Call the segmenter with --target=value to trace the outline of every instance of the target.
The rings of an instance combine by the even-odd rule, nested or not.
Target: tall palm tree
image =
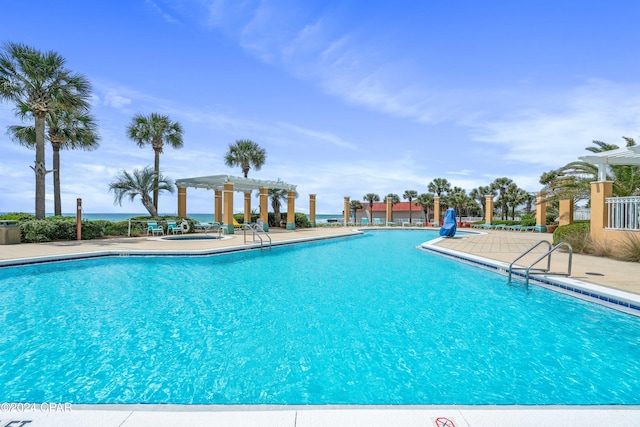
[[[352,200],[350,203],[350,209],[353,213],[354,221],[354,223],[357,223],[357,211],[364,209],[360,201],[356,200]]]
[[[225,156],[225,164],[229,167],[240,166],[242,170],[244,178],[248,178],[248,173],[252,166],[256,170],[260,170],[266,160],[266,150],[262,148],[256,143],[250,140],[236,140],[235,143],[229,145],[229,150]]]
[[[53,153],[54,199],[54,215],[62,215],[60,175],[60,149],[78,149],[90,151],[99,147],[99,137],[97,133],[97,126],[93,117],[86,111],[52,110],[47,114],[45,119],[46,137],[52,145]],[[8,132],[15,141],[24,146],[34,149],[36,145],[35,126],[10,126]]]
[[[420,206],[424,212],[425,218],[425,222],[428,222],[430,217],[429,212],[434,206],[434,198],[433,194],[429,193],[422,193],[417,197],[416,201],[416,205]]]
[[[367,193],[363,198],[364,200],[369,202],[370,217],[370,221],[372,224],[373,220],[373,203],[376,202],[380,201],[380,198],[378,194],[372,193]]]
[[[495,190],[499,191],[499,195],[501,203],[501,219],[503,220],[507,219],[508,208],[507,207],[507,199],[505,198],[505,194],[508,186],[512,184],[514,181],[506,177],[502,177],[494,180],[491,184],[491,188]]]
[[[281,219],[281,211],[280,211],[282,204],[287,198],[287,190],[281,189],[268,189],[268,196],[271,201],[271,205],[274,213],[275,225],[279,226]]]
[[[450,192],[452,188],[450,184],[447,179],[441,178],[436,178],[432,180],[432,182],[428,184],[428,191],[435,194],[440,198],[444,192]]]
[[[158,209],[158,200],[160,169],[160,156],[163,152],[164,144],[167,144],[175,149],[179,149],[183,147],[183,130],[180,123],[171,121],[167,115],[163,115],[156,113],[152,113],[147,116],[141,114],[137,114],[133,117],[131,122],[127,127],[127,134],[129,138],[136,142],[139,147],[143,149],[145,145],[151,145],[154,151],[154,168],[155,178],[153,196],[153,204],[157,212]]]
[[[88,110],[91,87],[89,81],[82,75],[73,73],[65,67],[65,59],[57,53],[51,51],[43,53],[31,47],[17,43],[6,43],[3,47],[4,51],[0,56],[0,99],[16,103],[18,111],[25,112],[33,117],[35,133],[35,163],[32,168],[35,173],[35,218],[45,219],[45,175],[47,171],[45,165],[45,117],[52,110]]]
[[[176,191],[172,180],[161,175],[157,175],[151,167],[148,166],[141,170],[135,169],[132,174],[123,169],[116,179],[116,180],[109,185],[109,192],[114,191],[114,202],[122,206],[122,200],[126,195],[132,202],[136,197],[140,197],[142,203],[152,217],[158,217],[158,212],[153,202],[151,195],[155,190],[162,191],[167,191],[172,194]]]
[[[386,202],[387,198],[391,197],[392,210],[391,213],[391,221],[393,221],[393,208],[396,204],[400,202],[400,199],[398,195],[394,193],[389,193],[384,199]]]
[[[403,199],[408,199],[409,203],[409,222],[411,225],[412,221],[412,200],[418,197],[418,195],[417,191],[413,190],[406,190],[403,195]]]
[[[461,220],[462,212],[466,212],[470,204],[470,197],[467,195],[465,190],[460,187],[454,187],[451,191],[446,197],[448,205],[455,208]]]

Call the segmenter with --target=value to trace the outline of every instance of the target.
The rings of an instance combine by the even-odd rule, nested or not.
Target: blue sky
[[[624,146],[623,135],[638,138],[640,115],[640,88],[638,60],[640,2],[633,0],[592,0],[454,1],[210,0],[115,0],[100,2],[76,0],[3,2],[0,42],[21,42],[43,51],[53,50],[67,59],[67,68],[85,75],[93,83],[93,112],[99,124],[101,147],[95,152],[61,152],[63,212],[75,212],[75,198],[82,197],[85,212],[146,212],[138,201],[116,206],[107,186],[122,169],[131,170],[153,164],[152,148],[139,149],[124,131],[134,114],[163,113],[184,127],[184,149],[166,148],[160,162],[163,173],[173,179],[220,174],[241,175],[239,168],[227,168],[222,160],[229,144],[238,139],[252,139],[267,150],[267,162],[261,171],[250,171],[249,178],[283,180],[298,186],[297,211],[308,212],[310,194],[317,194],[317,213],[341,213],[344,195],[360,201],[367,192],[383,195],[413,190],[423,193],[434,178],[444,178],[467,191],[506,175],[527,191],[539,191],[539,175],[588,154],[584,149],[595,139]],[[7,126],[18,123],[10,103],[0,104],[0,211],[34,211],[33,152],[13,143],[4,132]],[[187,212],[212,212],[212,191],[188,189]],[[177,212],[176,195],[162,195],[159,212]],[[53,212],[52,179],[47,177],[47,212]],[[47,147],[47,166],[51,167],[51,150]],[[240,194],[234,210],[242,210]]]

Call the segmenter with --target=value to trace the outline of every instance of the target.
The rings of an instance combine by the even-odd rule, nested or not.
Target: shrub
[[[561,242],[565,242],[571,245],[574,252],[579,253],[589,253],[589,249],[591,245],[590,231],[590,227],[589,223],[575,223],[570,225],[560,226],[553,232],[553,244],[556,245]]]
[[[0,215],[0,220],[13,220],[24,221],[31,220],[35,219],[35,216],[31,214],[22,212],[12,212],[2,215]]]
[[[634,262],[640,262],[640,238],[637,234],[627,233],[621,243],[616,256],[619,260]]]
[[[306,214],[302,213],[295,213],[295,224],[296,228],[307,228],[311,227],[311,225],[308,218]]]
[[[76,227],[77,226],[75,217],[52,216],[42,220],[37,220],[33,219],[21,222],[21,240],[25,242],[46,242],[60,240],[74,240],[77,238]],[[106,221],[96,221],[84,220],[82,223],[82,236],[83,240],[88,240],[104,236],[104,230]]]

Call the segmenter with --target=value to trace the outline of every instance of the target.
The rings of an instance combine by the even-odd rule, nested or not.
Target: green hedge
[[[75,217],[52,216],[42,220],[33,219],[20,222],[21,234],[21,240],[28,243],[33,242],[46,242],[60,240],[76,240],[77,236],[76,231],[76,221]],[[96,221],[82,220],[82,240],[88,240],[103,237],[105,228],[104,221]]]

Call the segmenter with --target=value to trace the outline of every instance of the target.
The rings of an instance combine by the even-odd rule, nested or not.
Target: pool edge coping
[[[551,275],[539,274],[528,279],[530,283],[547,289],[597,304],[638,317],[640,317],[640,295],[601,285],[587,282],[574,278]],[[446,238],[438,237],[420,245],[421,249],[481,268],[504,276],[508,275],[510,264],[480,256],[437,246],[436,244]],[[513,269],[512,278],[524,279],[525,273]]]

